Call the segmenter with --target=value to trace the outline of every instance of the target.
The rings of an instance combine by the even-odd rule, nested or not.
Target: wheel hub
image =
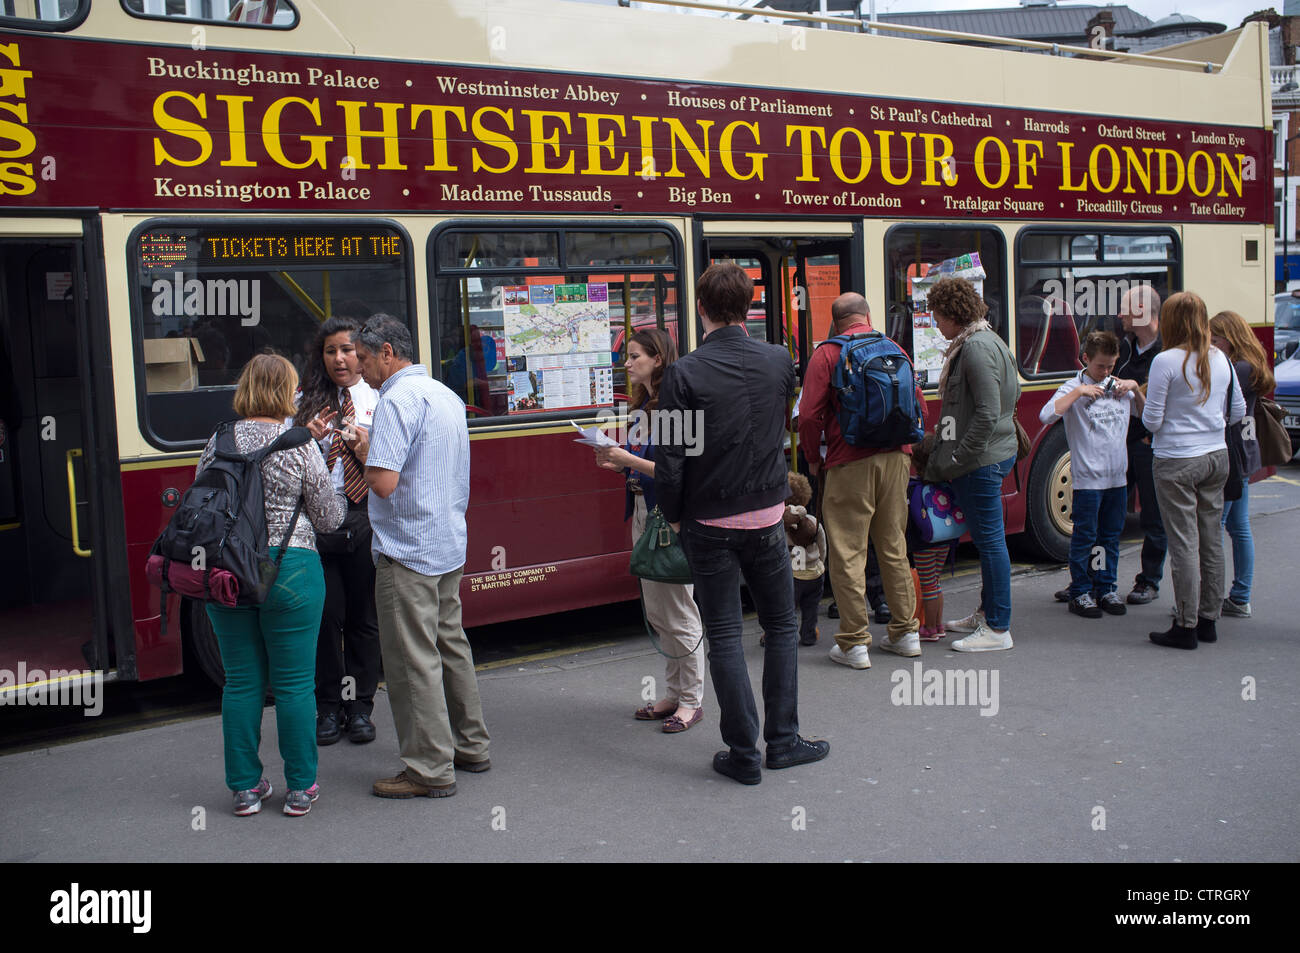
[[[1070,464],[1070,454],[1067,450],[1058,460],[1048,476],[1048,513],[1054,528],[1068,537],[1072,532],[1072,478]]]

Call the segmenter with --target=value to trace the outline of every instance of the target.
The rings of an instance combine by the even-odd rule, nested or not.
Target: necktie
[[[344,494],[354,503],[358,503],[365,498],[368,488],[365,482],[363,469],[353,453],[345,449],[341,433],[336,429],[327,459],[327,468],[331,473],[341,455],[343,460]],[[355,418],[355,409],[348,390],[344,388],[339,416],[340,420]]]

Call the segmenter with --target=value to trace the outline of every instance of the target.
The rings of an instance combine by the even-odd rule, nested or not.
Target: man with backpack
[[[923,436],[922,403],[907,356],[896,344],[871,329],[868,303],[859,293],[842,294],[832,305],[832,337],[817,348],[810,359],[802,393],[799,438],[805,453],[826,441],[826,459],[814,449],[807,460],[814,476],[825,470],[822,513],[831,555],[829,575],[841,616],[831,660],[855,669],[869,669],[868,647],[872,644],[864,581],[868,539],[874,544],[892,618],[878,647],[906,657],[920,656],[919,623],[914,617],[915,595],[906,551],[907,499],[911,444]]]

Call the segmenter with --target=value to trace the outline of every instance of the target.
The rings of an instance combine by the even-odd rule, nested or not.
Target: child
[[[1068,589],[1056,593],[1056,600],[1069,602],[1069,611],[1086,618],[1100,618],[1104,612],[1122,616],[1127,608],[1116,591],[1118,544],[1127,509],[1127,437],[1130,415],[1140,415],[1145,401],[1136,381],[1112,378],[1119,351],[1119,341],[1112,332],[1095,331],[1088,335],[1082,352],[1087,364],[1076,376],[1062,385],[1040,411],[1040,421],[1047,426],[1063,418],[1071,456],[1073,499],[1070,556],[1071,583]]]
[[[942,639],[946,634],[943,618],[943,602],[941,584],[941,573],[954,545],[952,541],[926,543],[921,537],[909,511],[909,521],[907,533],[908,550],[919,581],[922,612],[922,624],[919,631],[919,640],[932,642]],[[918,474],[923,474],[935,442],[935,435],[931,433],[912,447],[912,462]]]
[[[819,635],[816,625],[820,601],[823,589],[823,577],[828,546],[824,530],[817,519],[806,511],[812,495],[810,481],[801,474],[792,471],[788,476],[790,494],[787,500],[783,521],[792,564],[795,600],[801,611],[800,645],[816,645]]]

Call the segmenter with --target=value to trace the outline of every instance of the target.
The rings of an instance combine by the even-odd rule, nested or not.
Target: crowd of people
[[[693,584],[642,580],[645,617],[667,646],[666,692],[633,716],[679,734],[704,720],[706,653],[723,743],[712,767],[738,783],[758,784],[764,768],[781,770],[827,758],[830,743],[803,738],[798,719],[798,645],[817,644],[820,602],[828,579],[840,617],[829,659],[852,669],[869,669],[871,646],[907,658],[951,634],[958,653],[1011,650],[1011,576],[1001,491],[1022,450],[1023,434],[1014,414],[1021,388],[1013,356],[986,318],[987,307],[969,281],[944,277],[929,292],[928,307],[949,344],[939,379],[939,412],[924,439],[870,446],[843,428],[841,395],[834,384],[842,348],[873,329],[866,299],[843,293],[832,305],[832,337],[810,357],[796,414],[801,475],[786,460],[787,418],[797,386],[788,350],[750,338],[745,325],[753,283],[737,265],[717,262],[700,275],[695,291],[704,340],[684,357],[664,330],[641,330],[628,341],[626,366],[632,410],[696,414],[704,433],[690,454],[681,443],[653,444],[654,427],[633,430],[637,443],[596,449],[596,464],[623,475],[634,544],[656,508],[679,537]],[[227,671],[222,705],[226,776],[239,815],[256,813],[271,792],[258,752],[263,698],[272,688],[288,789],[283,812],[304,815],[318,797],[317,748],[345,738],[359,744],[374,740],[373,708],[382,657],[402,770],[372,784],[376,796],[398,798],[455,794],[455,771],[487,771],[490,745],[459,602],[469,494],[469,446],[464,403],[414,361],[410,330],[382,313],[365,322],[334,316],[320,327],[302,383],[286,358],[259,354],[244,367],[235,395],[235,441],[242,454],[266,447],[291,424],[306,427],[314,441],[267,456],[262,465],[267,534],[281,568],[265,602],[255,607],[207,607]],[[1042,424],[1064,420],[1074,480],[1069,586],[1056,597],[1083,618],[1119,615],[1156,597],[1167,557],[1174,588],[1174,624],[1149,636],[1158,645],[1190,649],[1215,640],[1218,615],[1250,616],[1253,561],[1247,482],[1261,459],[1240,422],[1274,385],[1264,354],[1243,318],[1225,310],[1210,320],[1201,298],[1184,291],[1163,302],[1146,286],[1123,300],[1123,337],[1096,331],[1084,341],[1080,369],[1041,409]],[[964,528],[978,549],[982,584],[978,605],[964,618],[944,620],[940,576]],[[1140,500],[1144,538],[1139,572],[1126,600],[1118,592],[1118,541],[1132,488]],[[742,579],[763,629],[762,724],[742,647]],[[885,632],[873,641],[867,579],[870,547],[889,608]],[[1232,537],[1234,580],[1225,593],[1222,526]],[[214,459],[215,436],[199,461],[200,472]],[[1245,450],[1230,464],[1228,447],[1234,439]]]

